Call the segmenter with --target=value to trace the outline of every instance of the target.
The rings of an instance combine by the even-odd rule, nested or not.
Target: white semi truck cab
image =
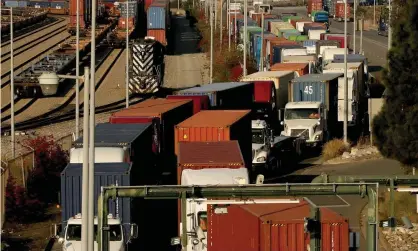
[[[108,222],[110,229],[109,231],[110,235],[110,242],[109,251],[123,251],[127,250],[125,246],[132,239],[136,239],[138,231],[136,223],[130,224],[130,231],[127,237],[120,219],[110,214],[108,216]],[[81,240],[82,218],[81,214],[78,214],[68,220],[63,232],[64,236],[58,239],[58,244],[62,246],[62,251],[81,251]],[[98,220],[96,216],[94,219],[94,236],[98,235],[97,234]],[[94,246],[94,251],[98,250],[97,241],[95,239]],[[56,232],[54,236],[58,236]]]
[[[208,219],[207,210],[209,205],[221,206],[215,210],[215,213],[227,213],[228,208],[227,207],[228,205],[239,204],[256,204],[297,203],[301,202],[297,199],[268,199],[234,200],[218,200],[196,199],[187,199],[186,213],[187,217],[187,248],[182,247],[182,251],[207,251],[208,225]],[[176,237],[171,240],[171,245],[181,245],[181,237]],[[212,229],[211,231],[216,231],[216,229]],[[179,234],[182,235],[182,229]]]
[[[327,115],[327,111],[324,106],[321,102],[290,102],[286,104],[284,114],[284,120],[280,123],[284,126],[284,130],[281,133],[281,135],[286,136],[301,137],[306,140],[306,145],[315,147],[323,144],[328,140]]]
[[[252,120],[252,158],[253,156],[252,164],[253,168],[264,167],[266,163],[269,153],[271,145],[273,135],[269,129],[267,122],[263,120]]]

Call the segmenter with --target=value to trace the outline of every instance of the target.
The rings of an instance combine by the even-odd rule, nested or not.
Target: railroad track
[[[40,22],[24,28],[16,31],[14,33],[15,37],[14,38],[14,43],[25,38],[52,26],[62,22],[65,22],[65,18],[60,17],[56,17],[50,18],[52,17],[47,17],[46,19]],[[6,47],[4,46],[10,45],[10,34],[6,35],[3,35],[1,39],[3,43],[1,44],[1,48]],[[20,34],[22,35],[17,35]]]
[[[63,103],[54,109],[43,114],[27,120],[23,121],[22,123],[46,117],[58,112],[68,106],[71,102],[71,101],[75,99],[75,90]],[[14,112],[15,116],[25,111],[31,107],[39,98],[33,98],[26,104],[19,109]],[[96,71],[101,67],[108,57],[113,50],[108,50],[103,56],[102,60],[96,61]],[[90,52],[81,63],[80,68],[80,75],[83,75],[84,65],[88,65],[90,62]],[[7,115],[2,117],[0,121],[3,123],[10,119],[11,115]],[[112,61],[109,68],[105,72],[105,76],[115,63]],[[80,93],[83,89],[85,83],[80,83]],[[70,76],[75,74],[75,68],[69,72]],[[96,88],[97,89],[101,82],[101,80]],[[9,105],[7,110],[11,109],[10,108],[10,103]],[[102,50],[103,48],[98,47]],[[20,101],[21,99],[17,100]]]
[[[53,31],[45,36],[39,37],[38,38],[20,46],[16,48],[14,48],[14,56],[17,56],[25,52],[35,46],[40,44],[57,35],[67,30],[66,25],[65,23],[63,26],[58,27],[58,29]],[[11,54],[10,50],[2,55],[1,64],[7,61],[11,58],[10,54]]]

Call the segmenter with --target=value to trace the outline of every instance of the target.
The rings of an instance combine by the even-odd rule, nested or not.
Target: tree
[[[29,172],[27,186],[31,195],[46,203],[58,202],[58,191],[60,191],[60,175],[68,162],[68,153],[62,149],[60,145],[56,143],[52,136],[41,136],[26,141],[25,144],[35,149],[36,165],[34,169]]]
[[[418,166],[418,63],[418,24],[418,1],[414,0],[406,0],[402,15],[398,15],[393,23],[393,28],[392,47],[388,55],[389,63],[387,69],[384,70],[383,79],[386,89],[386,99],[381,111],[376,117],[373,122],[373,130],[375,134],[376,144],[381,153],[386,157],[395,159],[408,166]]]

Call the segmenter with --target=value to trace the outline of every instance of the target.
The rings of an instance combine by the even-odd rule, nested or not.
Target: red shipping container
[[[254,81],[254,102],[259,103],[268,103],[272,102],[272,94],[274,90],[274,82],[272,81]]]
[[[120,17],[118,21],[118,28],[122,29],[126,29],[126,17]],[[135,25],[135,21],[134,17],[128,17],[128,25],[129,29],[133,29]]]
[[[179,151],[178,146],[178,142],[214,142],[223,141],[238,140],[247,167],[250,171],[252,160],[251,125],[250,110],[205,110],[207,111],[202,111],[194,115],[188,119],[175,126],[175,151],[177,155]]]
[[[208,245],[207,247],[208,251],[238,251],[242,250],[249,251],[306,251],[310,243],[309,234],[304,234],[304,218],[310,216],[310,206],[305,201],[297,204],[259,204],[237,205],[225,205],[226,210],[222,210],[222,213],[216,213],[220,210],[220,205],[208,205],[207,241]],[[327,208],[320,208],[321,214],[321,251],[349,251],[349,225],[347,219]]]
[[[70,19],[68,23],[68,27],[70,28],[70,27],[74,28],[76,27],[77,19],[76,15],[70,15],[69,17]],[[84,29],[85,28],[85,24],[84,20],[83,15],[80,14],[79,19],[79,24],[81,29]]]
[[[344,36],[327,36],[327,40],[332,40],[341,42],[340,43],[340,47],[338,48],[345,48],[345,41]],[[348,39],[347,37],[347,41],[349,41]]]
[[[154,30],[147,30],[147,36],[149,36],[153,37],[158,41],[165,46],[167,45],[166,34],[165,30],[161,29],[156,30],[152,29]]]
[[[208,110],[209,108],[209,97],[206,95],[198,95],[194,96],[190,95],[167,95],[166,99],[181,99],[179,100],[189,99],[193,100],[193,106],[194,106],[193,110],[193,114],[195,114],[201,111],[202,110]]]
[[[308,74],[309,74],[309,64],[307,63],[277,63],[273,65],[272,65],[270,69],[270,71],[295,71],[301,76]]]
[[[175,166],[174,149],[174,126],[193,115],[193,104],[192,100],[171,100],[159,98],[157,99],[148,99],[138,104],[133,105],[118,112],[113,113],[109,120],[110,123],[148,123],[153,120],[149,118],[156,118],[158,122],[154,122],[155,125],[159,125],[156,130],[158,130],[158,140],[160,147],[159,146],[160,151],[164,153],[167,158],[172,158],[173,163]]]
[[[344,11],[345,7],[345,4],[342,2],[337,2],[335,6],[336,12],[335,10],[336,16],[336,18],[340,18],[344,19],[345,15]],[[350,16],[350,8],[348,5],[347,12],[347,17],[349,20]]]
[[[153,0],[145,0],[144,5],[145,3],[145,11],[147,11],[149,7],[153,2]]]
[[[308,0],[307,8],[307,12],[309,16],[312,12],[313,11],[318,11],[323,9],[322,0]]]

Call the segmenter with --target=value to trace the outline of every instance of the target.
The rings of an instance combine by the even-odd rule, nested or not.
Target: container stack
[[[147,10],[147,36],[153,37],[163,45],[167,45],[167,31],[170,25],[170,8],[169,4],[170,4],[168,0],[156,0],[151,4],[150,4]]]
[[[53,0],[51,1],[50,2],[50,6],[49,12],[52,14],[57,14],[64,15],[68,14],[69,3],[68,1],[60,0]]]

